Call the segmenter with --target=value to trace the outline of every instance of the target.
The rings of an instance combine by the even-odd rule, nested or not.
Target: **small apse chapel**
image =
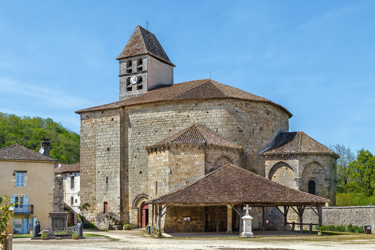
[[[266,217],[276,229],[283,229],[283,217],[274,206],[288,203],[263,203],[251,202],[250,195],[271,186],[270,192],[282,200],[291,196],[290,204],[306,204],[321,205],[327,202],[335,205],[336,165],[337,155],[329,149],[302,132],[289,132],[289,119],[293,116],[286,108],[267,99],[210,79],[196,80],[179,83],[173,82],[173,64],[154,34],[137,26],[122,52],[117,58],[119,62],[119,101],[77,111],[81,119],[81,202],[85,207],[81,214],[101,228],[107,228],[125,222],[144,227],[158,215],[158,202],[164,201],[169,210],[162,218],[162,225],[165,231],[173,232],[184,231],[227,231],[229,227],[234,230],[239,228],[236,212],[230,218],[244,203],[253,206],[250,214],[254,217],[253,224],[254,231],[263,227]],[[212,178],[225,178],[221,191],[245,189],[229,195],[222,203],[209,203],[208,200],[221,193],[206,193],[217,189]],[[194,196],[189,186],[202,187],[194,192],[202,199],[197,206],[182,203],[194,197],[177,196],[177,194]],[[301,196],[301,203],[293,203],[293,197]],[[250,173],[249,177],[239,178]]]

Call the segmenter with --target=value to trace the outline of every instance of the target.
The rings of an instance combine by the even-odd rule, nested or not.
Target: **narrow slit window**
[[[130,59],[128,62],[127,60],[126,69],[127,74],[128,73],[132,73],[132,62]]]
[[[104,213],[108,213],[108,204],[109,203],[105,202],[103,204],[103,211]]]

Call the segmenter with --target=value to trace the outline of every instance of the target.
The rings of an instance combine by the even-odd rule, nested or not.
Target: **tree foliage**
[[[62,163],[74,163],[80,160],[80,145],[79,147],[80,140],[80,136],[77,134],[65,128],[59,123],[54,122],[51,118],[44,119],[39,117],[19,117],[15,115],[9,115],[0,112],[0,149],[11,145],[17,143],[37,152],[40,148],[41,139],[46,138],[50,139],[51,145],[50,157],[56,159]]]
[[[339,206],[356,206],[375,205],[375,157],[369,150],[362,149],[358,152],[356,158],[350,148],[338,144],[330,148],[333,150],[341,157],[337,162],[337,187],[336,204]]]
[[[348,192],[362,193],[369,197],[375,195],[375,157],[370,151],[362,149],[359,152],[356,160],[350,163],[348,167],[349,169],[349,178],[347,188],[346,188]]]
[[[340,156],[340,157],[337,161],[337,191],[339,192],[343,192],[346,188],[348,183],[350,171],[349,164],[353,161],[355,160],[355,155],[351,149],[341,144],[337,144],[335,145],[330,147],[334,152]]]
[[[9,221],[13,216],[13,212],[10,210],[15,204],[10,203],[10,198],[6,196],[2,197],[0,197],[0,240],[1,244],[4,244],[4,241],[7,236],[6,233]]]

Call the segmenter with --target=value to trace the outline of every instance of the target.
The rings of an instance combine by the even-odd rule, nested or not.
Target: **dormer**
[[[173,67],[176,67],[169,59],[163,48],[154,34],[139,26],[137,26],[122,52],[116,59],[119,60],[119,69],[120,87],[119,100],[130,99],[146,92],[154,87],[161,85],[173,85]]]

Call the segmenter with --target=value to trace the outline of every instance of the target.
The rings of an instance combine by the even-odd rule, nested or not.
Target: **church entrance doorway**
[[[143,203],[141,207],[141,228],[145,228],[148,223],[148,218],[149,220],[148,216],[149,216],[148,204]]]

